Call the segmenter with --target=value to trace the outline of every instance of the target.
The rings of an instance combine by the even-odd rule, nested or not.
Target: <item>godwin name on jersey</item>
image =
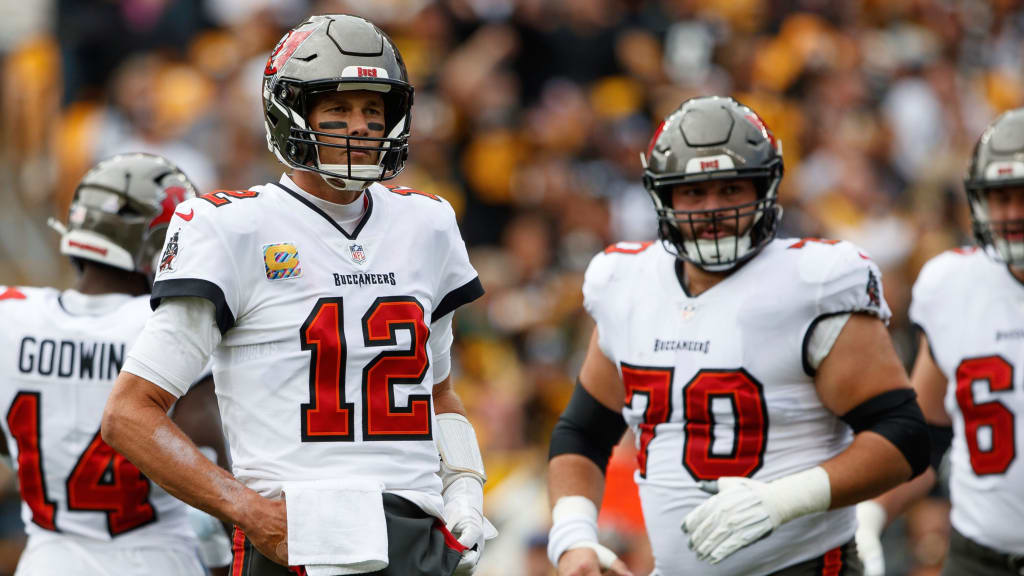
[[[22,499],[22,517],[28,534],[37,539],[64,534],[114,542],[128,547],[177,542],[196,547],[184,505],[146,477],[133,465],[103,442],[99,433],[103,410],[126,354],[150,314],[147,297],[120,295],[88,296],[64,294],[49,288],[0,288],[0,412],[4,417],[0,425],[17,469]],[[103,306],[92,313],[73,313],[63,302],[73,296],[78,300],[101,301]]]
[[[697,482],[727,476],[743,476],[768,481],[818,465],[844,450],[852,440],[851,429],[823,406],[816,393],[812,367],[806,357],[806,343],[817,321],[832,315],[858,311],[887,319],[890,313],[884,300],[878,268],[852,244],[834,241],[777,239],[750,261],[698,297],[690,297],[683,288],[681,262],[657,245],[621,243],[596,256],[585,274],[584,305],[597,323],[600,349],[618,367],[625,389],[624,417],[637,438],[639,467],[636,477],[657,569],[661,574],[764,575],[817,556],[848,542],[855,532],[854,512],[848,508],[798,518],[714,566],[698,560],[687,546],[679,525],[687,514],[710,496],[699,488]]]
[[[153,294],[154,306],[169,296],[199,296],[213,301],[223,337],[213,356],[216,390],[237,479],[267,496],[277,494],[282,482],[356,476],[383,481],[386,490],[411,498],[427,510],[440,515],[439,457],[434,443],[433,379],[428,341],[431,323],[484,293],[469,259],[450,204],[440,198],[407,189],[373,185],[364,192],[365,213],[352,230],[342,229],[283,176],[282,181],[239,192],[214,192],[181,204],[172,220]]]
[[[944,404],[953,424],[954,436],[950,452],[951,476],[952,524],[960,533],[977,542],[1005,552],[1024,555],[1024,539],[1021,535],[1021,526],[1024,521],[1024,467],[1020,454],[1024,446],[1024,286],[1015,279],[1004,265],[995,263],[980,250],[960,249],[944,253],[930,260],[921,271],[913,288],[910,318],[925,331],[933,359],[948,381]]]

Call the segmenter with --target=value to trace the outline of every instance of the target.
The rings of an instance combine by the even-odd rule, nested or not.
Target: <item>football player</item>
[[[145,154],[124,154],[100,162],[86,174],[76,188],[67,225],[52,222],[62,233],[60,252],[71,257],[80,273],[74,289],[0,287],[0,406],[2,437],[17,469],[22,500],[22,516],[29,538],[16,572],[17,576],[140,574],[196,576],[207,573],[199,560],[188,507],[155,485],[132,464],[103,441],[99,433],[103,407],[129,350],[150,314],[148,303],[152,275],[171,216],[178,204],[195,195],[192,183],[177,167],[162,157]],[[175,407],[174,416],[198,443],[225,454],[218,422],[204,422],[205,410],[214,400],[209,378],[190,390]],[[230,561],[228,536],[220,528],[221,548],[219,561],[215,542],[217,526],[201,519],[200,524],[213,543],[207,563],[224,566]]]
[[[552,436],[549,485],[553,519],[548,554],[561,575],[597,575],[602,568],[628,573],[612,552],[598,543],[596,525],[607,458],[628,424],[635,433],[639,451],[636,477],[658,575],[858,574],[860,569],[854,549],[854,504],[921,473],[927,462],[928,432],[883,323],[890,317],[877,266],[853,244],[831,240],[774,238],[781,213],[776,197],[783,170],[780,144],[755,112],[730,98],[704,97],[686,101],[659,126],[644,157],[644,182],[657,211],[662,249],[649,243],[617,243],[595,257],[586,272],[583,289],[585,307],[596,323],[577,387]]]
[[[489,527],[482,515],[484,471],[477,441],[449,377],[453,311],[484,294],[448,202],[434,195],[380,183],[399,175],[406,162],[413,94],[400,53],[388,37],[369,21],[346,15],[314,16],[286,34],[268,59],[262,88],[268,146],[292,172],[278,181],[240,191],[215,191],[183,204],[174,215],[153,293],[154,315],[131,352],[105,412],[103,437],[174,495],[235,525],[233,570],[252,575],[363,573],[404,575],[471,574],[481,554]],[[165,415],[166,409],[212,354],[216,388],[233,462],[233,476],[209,464]]]
[[[942,575],[1024,575],[1024,463],[1018,461],[1019,447],[1024,447],[1024,425],[1016,421],[1024,412],[1024,388],[1018,363],[1024,355],[1024,286],[1024,108],[1003,113],[984,132],[975,147],[965,181],[974,234],[979,248],[953,249],[934,258],[923,267],[913,288],[909,317],[923,331],[911,379],[932,434],[932,467],[921,478],[857,507],[862,522],[856,538],[872,574],[884,574],[884,564],[878,538],[887,519],[899,515],[907,505],[927,494],[936,482],[935,470],[949,451],[952,537]]]

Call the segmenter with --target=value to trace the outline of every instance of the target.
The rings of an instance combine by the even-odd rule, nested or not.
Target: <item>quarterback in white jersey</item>
[[[274,50],[265,72],[264,99],[270,148],[295,171],[276,182],[240,191],[215,191],[185,203],[175,212],[153,291],[154,316],[130,356],[108,408],[104,428],[113,444],[170,491],[236,525],[234,569],[257,575],[286,574],[285,564],[313,574],[359,573],[444,575],[473,572],[488,527],[482,516],[483,467],[475,437],[449,380],[452,311],[483,294],[448,201],[404,187],[385,187],[379,181],[397,175],[405,161],[412,94],[401,58],[389,39],[368,21],[348,16],[316,16],[291,31]],[[194,451],[167,422],[160,408],[183,392],[190,376],[212,354],[217,395],[231,450],[234,478],[194,457]],[[179,357],[166,358],[168,347],[184,351]],[[445,532],[445,522],[460,541]]]
[[[775,239],[775,192],[783,170],[779,146],[754,111],[729,98],[708,97],[688,100],[660,126],[647,153],[645,183],[658,209],[662,239],[670,250],[646,243],[618,243],[593,259],[584,279],[584,305],[597,324],[574,395],[553,434],[549,478],[554,521],[549,540],[549,556],[561,574],[597,574],[599,567],[626,575],[626,567],[595,539],[602,473],[610,450],[628,424],[637,438],[639,466],[636,476],[657,575],[858,574],[860,566],[852,545],[856,519],[851,504],[905,480],[925,466],[919,450],[928,434],[882,323],[889,318],[877,265],[850,243],[817,239]]]
[[[980,138],[965,182],[976,239],[981,248],[953,249],[934,258],[923,267],[913,288],[910,318],[923,332],[911,379],[933,434],[933,463],[937,469],[945,452],[949,450],[952,538],[943,575],[1024,575],[1024,466],[1018,454],[1024,445],[1024,380],[1020,364],[1024,352],[1024,170],[1020,157],[1024,150],[1024,108],[1002,114]],[[858,540],[875,542],[886,520],[899,514],[909,502],[924,495],[936,481],[935,473],[931,470],[918,481],[901,487],[871,503],[861,504],[859,513],[869,519],[870,534],[858,533]],[[883,574],[879,547],[865,546],[876,553],[874,574]]]
[[[101,162],[84,176],[76,190],[68,226],[62,237],[61,251],[74,259],[80,273],[75,290],[0,287],[0,414],[4,414],[0,427],[18,474],[22,499],[22,517],[30,540],[17,568],[18,576],[61,574],[91,575],[120,574],[205,575],[186,506],[149,480],[134,465],[104,442],[99,434],[103,408],[126,355],[150,315],[148,293],[153,262],[159,252],[171,215],[178,203],[193,195],[193,186],[179,170],[163,158],[144,154],[125,154]]]

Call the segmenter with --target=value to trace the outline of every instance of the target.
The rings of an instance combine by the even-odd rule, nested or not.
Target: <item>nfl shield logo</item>
[[[354,244],[349,247],[351,252],[352,260],[357,264],[363,264],[366,260],[366,256],[364,250],[362,246],[358,244]]]

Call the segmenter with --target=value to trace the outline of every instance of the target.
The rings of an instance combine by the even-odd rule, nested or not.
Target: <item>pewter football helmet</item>
[[[287,33],[273,51],[264,70],[263,99],[268,147],[281,162],[295,169],[318,172],[333,187],[348,190],[360,190],[375,182],[394,178],[403,170],[407,157],[413,93],[401,55],[389,37],[373,24],[361,18],[347,15],[324,15],[312,17]],[[317,94],[345,90],[368,90],[378,92],[383,96],[385,112],[385,138],[361,136],[338,143],[339,135],[315,130],[307,124],[310,105]],[[320,161],[320,147],[330,147],[379,153],[377,163],[373,165],[351,164],[351,153],[346,164],[325,164]]]
[[[1024,232],[1024,220],[1011,220],[993,221],[990,214],[988,193],[993,190],[1009,188],[1024,188],[1024,107],[1003,113],[986,129],[976,144],[964,183],[968,198],[974,235],[977,241],[993,259],[1017,267],[1024,266],[1024,242],[1011,239],[1010,232],[1018,234]]]
[[[656,131],[644,157],[644,184],[654,203],[659,220],[659,237],[667,249],[678,257],[709,271],[728,270],[751,258],[774,238],[782,210],[777,204],[777,189],[783,174],[781,144],[754,111],[731,98],[712,96],[689,99],[663,121]],[[716,180],[730,180],[751,178],[759,194],[756,201],[732,208],[690,211],[673,209],[672,192],[677,185]],[[697,240],[694,225],[730,221],[735,220],[740,236]],[[739,230],[739,220],[753,214],[753,222],[747,231]]]
[[[88,171],[76,187],[66,226],[52,219],[50,224],[61,233],[60,253],[76,258],[88,260],[151,277],[154,271],[154,263],[160,252],[168,225],[178,204],[196,195],[195,186],[179,168],[163,157],[142,153],[128,153],[114,156],[101,161]]]

